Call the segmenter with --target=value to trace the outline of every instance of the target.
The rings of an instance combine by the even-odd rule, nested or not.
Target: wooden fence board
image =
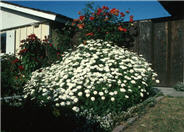
[[[139,54],[142,54],[148,62],[152,63],[152,66],[154,70],[158,73],[160,82],[159,86],[172,86],[176,84],[178,82],[184,82],[184,19],[176,20],[171,20],[167,20],[142,22],[138,22],[139,28],[139,34],[135,41],[135,45],[133,49],[133,50]]]
[[[175,21],[172,21],[171,24],[172,28],[171,29],[171,35],[172,33],[171,40],[171,59],[170,57],[171,63],[171,74],[170,85],[174,85],[176,82],[184,80],[183,79],[183,71],[182,73],[183,67],[183,63],[184,63],[183,61],[184,49],[182,45],[183,45],[184,41],[184,20],[179,20]]]
[[[158,73],[160,82],[160,85],[164,85],[167,84],[167,80],[169,80],[164,78],[167,78],[167,51],[168,53],[167,48],[168,45],[167,45],[165,27],[165,23],[161,22],[163,23],[155,23],[153,24],[154,34],[152,34],[153,39],[154,41],[153,45],[154,49],[154,70]]]
[[[139,24],[139,31],[140,29],[139,33],[139,37],[138,35],[139,39],[139,46],[138,53],[143,55],[145,59],[149,62],[153,62],[151,60],[151,54],[152,50],[151,43],[152,39],[151,41],[152,33],[152,27],[151,29],[152,23],[150,22],[142,22],[140,23]]]

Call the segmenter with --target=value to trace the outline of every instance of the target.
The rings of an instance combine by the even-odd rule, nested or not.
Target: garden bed
[[[2,104],[2,130],[4,130],[4,132],[17,132],[24,131],[28,132],[43,131],[45,132],[50,131],[48,132],[53,131],[55,132],[59,131],[64,130],[68,132],[87,132],[85,131],[93,132],[91,131],[100,132],[104,132],[106,131],[102,129],[97,122],[92,122],[88,120],[84,117],[78,117],[74,114],[71,114],[72,112],[71,110],[63,109],[54,109],[47,107],[42,107],[38,106],[35,102],[28,100],[17,100],[15,99],[10,102],[3,101]],[[139,117],[144,113],[145,113],[145,107],[151,107],[155,105],[160,94],[159,92],[158,94],[153,97],[151,97],[139,104],[130,108],[126,111],[124,111],[121,113],[113,117],[114,126],[116,126],[113,131],[116,132],[121,129],[122,130]],[[67,113],[70,113],[68,116]]]
[[[56,131],[63,131],[65,130],[75,132],[100,132],[111,131],[114,126],[118,125],[119,121],[128,120],[132,120],[133,115],[141,110],[145,104],[153,102],[152,101],[142,102],[155,95],[153,87],[158,83],[157,75],[153,70],[150,65],[142,56],[128,50],[132,45],[134,33],[130,31],[134,28],[133,17],[128,10],[124,13],[115,8],[111,9],[105,6],[101,8],[97,8],[91,16],[88,12],[80,14],[79,19],[74,20],[71,26],[81,33],[80,39],[74,49],[69,50],[61,53],[57,46],[55,48],[47,39],[42,41],[33,34],[28,36],[27,40],[22,40],[21,45],[20,58],[7,59],[7,63],[13,66],[13,70],[19,69],[18,73],[8,76],[12,77],[12,82],[2,88],[10,87],[14,88],[14,83],[17,84],[15,88],[21,86],[24,94],[24,100],[20,100],[19,104],[14,105],[9,102],[4,101],[2,111],[3,129],[10,132],[21,131]],[[130,16],[130,23],[122,23],[125,15]],[[12,73],[4,68],[4,80],[7,80],[5,74]],[[7,91],[7,96],[14,92]],[[54,55],[52,60],[49,54]],[[143,103],[142,105],[138,103]]]

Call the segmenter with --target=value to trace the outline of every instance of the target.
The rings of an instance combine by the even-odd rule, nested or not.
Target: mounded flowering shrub
[[[99,121],[102,127],[109,129],[113,124],[112,117],[113,113],[117,113],[122,111],[136,104],[141,102],[153,94],[152,90],[152,86],[155,82],[159,82],[156,79],[157,74],[151,69],[150,64],[145,61],[145,59],[138,55],[123,48],[114,45],[110,42],[99,40],[88,40],[86,45],[80,44],[75,51],[65,54],[63,61],[57,63],[45,68],[40,69],[32,73],[32,77],[30,81],[26,84],[24,90],[25,94],[25,98],[30,97],[31,99],[35,99],[42,105],[52,104],[56,107],[65,107],[70,108],[78,114],[81,115],[85,115],[89,119]]]

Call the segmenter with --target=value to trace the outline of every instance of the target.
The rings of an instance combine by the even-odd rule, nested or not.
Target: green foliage
[[[178,91],[184,91],[184,82],[179,82],[174,86],[174,90],[175,89]]]
[[[75,33],[73,28],[66,23],[64,27],[61,29],[57,29],[53,30],[54,34],[55,35],[54,40],[52,40],[56,46],[56,48],[61,54],[61,55],[65,52],[69,50],[67,49],[71,49],[74,48],[73,45],[73,39],[72,39]]]
[[[2,56],[1,57],[1,96],[7,96],[21,94],[23,89],[22,88],[25,83],[27,79],[23,74],[24,70],[23,66],[21,64],[21,60],[20,60],[13,55],[10,55],[6,54]]]
[[[30,34],[26,40],[21,40],[22,44],[20,45],[21,49],[18,54],[20,55],[20,59],[22,60],[22,63],[26,72],[30,73],[35,70],[39,68],[41,68],[41,67],[43,63],[42,63],[46,58],[46,53],[45,48],[40,39],[39,39],[33,34],[31,34],[31,36]]]
[[[42,67],[48,66],[57,61],[58,60],[62,60],[63,56],[62,58],[63,53],[61,54],[48,39],[49,38],[45,38],[42,42],[35,34],[32,34],[27,37],[27,39],[21,41],[22,44],[20,45],[21,49],[18,54],[18,58],[14,55],[10,55],[6,54],[1,57],[2,73],[1,72],[2,86],[2,96],[11,96],[15,94],[21,94],[22,88],[25,83],[30,76],[32,72]]]
[[[133,25],[133,15],[129,15],[130,11],[121,12],[117,9],[113,8],[114,9],[110,9],[106,6],[104,6],[94,9],[92,5],[88,4],[86,8],[81,12],[79,12],[79,16],[80,15],[78,19],[74,19],[71,25],[74,27],[76,32],[80,32],[80,36],[79,41],[85,43],[86,43],[86,40],[93,39],[101,39],[107,41],[111,41],[116,44],[120,46],[125,46],[123,47],[129,48],[133,46],[134,38],[137,34],[136,27],[134,23]],[[129,22],[124,22],[125,17],[130,17]]]
[[[23,65],[25,70],[25,74],[29,74],[37,69],[41,68],[42,67],[50,65],[56,61],[58,60],[62,60],[62,57],[60,53],[48,39],[49,38],[45,38],[42,42],[35,34],[30,34],[27,39],[21,41],[22,44],[20,45],[21,49],[18,54],[20,55],[20,59],[22,64]]]

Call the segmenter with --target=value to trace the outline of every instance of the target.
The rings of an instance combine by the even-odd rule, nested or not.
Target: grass
[[[140,118],[125,130],[124,132],[183,132],[184,130],[184,98],[178,98],[168,97],[164,97],[157,105],[156,103],[155,107],[149,109],[145,115]]]

